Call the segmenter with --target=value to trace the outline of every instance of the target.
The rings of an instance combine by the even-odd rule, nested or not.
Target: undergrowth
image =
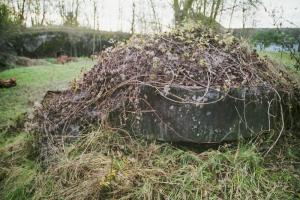
[[[39,163],[31,159],[29,152],[35,149],[31,147],[34,138],[21,134],[15,140],[1,146],[1,162],[1,199],[145,199],[255,199],[295,199],[300,198],[299,171],[297,167],[297,161],[299,164],[299,140],[287,135],[280,142],[272,152],[265,158],[262,153],[263,146],[257,143],[240,142],[234,145],[223,145],[216,149],[211,149],[201,152],[192,151],[179,145],[149,141],[131,136],[126,133],[117,132],[104,129],[100,129],[81,136],[77,142],[65,146],[57,152],[54,160],[45,167],[40,167]]]

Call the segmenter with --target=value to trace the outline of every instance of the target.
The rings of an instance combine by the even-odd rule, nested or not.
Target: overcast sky
[[[255,26],[260,27],[274,27],[272,17],[270,17],[270,15],[275,9],[277,17],[277,18],[282,17],[283,26],[286,27],[293,27],[297,26],[300,27],[300,0],[262,0],[263,3],[268,10],[267,12],[262,8],[261,8],[252,14],[254,14],[253,19],[249,20],[247,24],[249,27],[253,26],[253,20],[255,21]],[[241,27],[242,23],[240,18],[236,17],[233,23],[234,28],[235,27]],[[294,25],[293,26],[290,22],[294,23]]]
[[[282,22],[282,27],[300,27],[300,0],[261,0],[267,9],[267,13],[262,6],[261,8],[252,10],[247,15],[246,27],[274,27],[274,22],[270,14],[275,13],[277,21],[277,23]],[[97,4],[98,8],[97,12],[98,24],[101,30],[118,31],[120,30],[125,31],[130,31],[132,15],[132,0],[97,0]],[[172,0],[153,0],[156,6],[156,11],[160,22],[163,26],[165,30],[174,24],[172,4]],[[81,9],[80,20],[81,25],[92,26],[93,22],[93,0],[86,0],[82,5],[83,9]],[[134,0],[137,2],[136,11],[137,18],[143,18],[149,21],[153,20],[152,12],[149,8],[149,0]],[[232,28],[238,28],[242,27],[242,15],[238,11],[234,16],[231,25]],[[219,16],[219,20],[223,26],[228,27],[229,25],[229,11],[221,16]],[[53,17],[53,14],[50,18],[57,24],[60,20],[59,16]],[[136,21],[137,31],[139,31],[143,29],[138,21]],[[87,3],[89,1],[92,3]]]

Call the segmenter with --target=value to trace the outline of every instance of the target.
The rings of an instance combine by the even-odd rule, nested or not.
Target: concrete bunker
[[[297,111],[299,106],[297,101],[298,87],[297,82],[283,69],[252,51],[231,35],[215,32],[203,27],[189,27],[180,29],[170,33],[140,38],[135,36],[128,42],[106,50],[100,55],[100,62],[84,75],[82,79],[75,82],[69,90],[57,93],[48,93],[45,97],[41,107],[37,109],[33,121],[38,125],[36,129],[45,142],[50,135],[54,144],[53,138],[65,138],[77,136],[92,125],[110,127],[126,130],[133,134],[165,141],[203,143],[217,143],[251,137],[272,129],[276,129],[289,124],[295,125],[290,117],[297,119]]]

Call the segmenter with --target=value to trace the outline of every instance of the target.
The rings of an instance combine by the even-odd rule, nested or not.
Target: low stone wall
[[[0,53],[5,51],[15,55],[28,57],[31,58],[56,57],[57,52],[62,51],[66,54],[73,57],[82,56],[90,56],[93,52],[93,47],[95,47],[94,52],[99,52],[107,47],[112,46],[116,42],[125,40],[129,38],[130,34],[119,32],[109,32],[97,31],[81,28],[70,28],[62,27],[48,28],[35,28],[22,30],[11,34],[2,39],[0,37]]]

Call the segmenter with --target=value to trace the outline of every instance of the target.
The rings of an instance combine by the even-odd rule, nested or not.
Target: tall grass
[[[65,147],[57,157],[56,161],[49,166],[46,172],[40,175],[41,179],[37,180],[39,186],[34,196],[35,200],[44,197],[50,199],[58,196],[64,199],[168,199],[176,200],[187,199],[295,199],[300,197],[296,192],[296,177],[287,171],[281,170],[274,172],[266,166],[265,160],[255,144],[241,143],[235,147],[221,146],[217,149],[212,149],[199,153],[166,143],[160,143],[152,141],[147,141],[124,134],[107,130],[97,130],[85,135],[75,144]],[[50,188],[49,185],[56,185]]]

